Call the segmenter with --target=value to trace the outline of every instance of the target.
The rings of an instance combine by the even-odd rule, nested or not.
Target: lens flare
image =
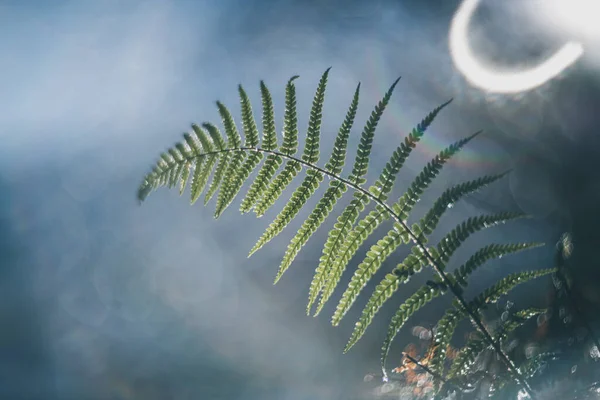
[[[468,33],[469,23],[481,0],[464,0],[456,12],[451,23],[449,34],[449,44],[451,56],[456,67],[471,84],[489,92],[502,93],[517,93],[530,90],[542,85],[558,75],[578,60],[584,52],[582,43],[572,41],[565,44],[554,54],[536,66],[518,71],[501,71],[496,67],[482,63],[473,53],[469,43]]]

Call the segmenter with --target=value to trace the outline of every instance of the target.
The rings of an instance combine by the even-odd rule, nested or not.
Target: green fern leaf
[[[338,222],[334,225],[334,229],[330,231],[317,268],[309,290],[309,301],[307,307],[307,313],[310,313],[313,304],[324,286],[332,264],[339,252],[341,246],[346,236],[360,214],[368,203],[369,199],[365,194],[355,191],[354,198],[338,218]],[[394,90],[400,79],[399,77],[386,93],[383,98],[377,105],[371,114],[363,130],[358,147],[354,165],[348,180],[356,185],[360,185],[366,182],[364,175],[366,174],[375,131],[381,117],[390,100]]]
[[[448,374],[448,378],[451,379],[459,375],[464,374],[480,353],[491,345],[479,335],[470,339],[460,351],[458,355],[453,361]],[[507,321],[503,322],[494,335],[494,341],[499,342],[505,340],[509,333],[521,326],[531,318],[546,312],[546,309],[532,308],[521,310],[511,315]]]
[[[203,191],[207,183],[211,172],[218,158],[217,154],[210,154],[205,160],[198,157],[196,161],[195,167],[194,174],[192,178],[191,189],[191,204],[195,203]]]
[[[402,244],[407,244],[410,238],[408,232],[399,223],[395,223],[394,228],[389,231],[384,238],[374,246],[370,250],[375,257],[369,257],[369,253],[358,267],[340,301],[332,319],[333,326],[338,325],[342,318],[350,308],[364,287],[386,259]],[[457,202],[461,197],[475,192],[506,175],[504,174],[492,176],[487,176],[455,186],[445,191],[437,200],[434,205],[426,214],[418,226],[420,232],[433,233],[442,216],[448,209],[448,205]],[[425,180],[419,175],[409,190],[392,207],[394,213],[405,220],[417,200],[414,193],[420,193]],[[420,234],[420,238],[424,243],[427,238]],[[430,169],[426,168],[422,174],[428,174]]]
[[[451,103],[452,99],[437,107],[433,110],[418,124],[395,150],[383,170],[380,176],[370,188],[369,191],[381,201],[386,201],[389,194],[393,188],[397,174],[403,166],[406,159],[411,153],[441,110]],[[467,143],[476,136],[479,132],[456,143],[448,148],[437,157],[440,159],[440,166],[456,153]],[[435,158],[432,162],[436,162]]]
[[[298,213],[308,200],[315,192],[324,178],[323,172],[316,170],[309,169],[304,180],[299,187],[295,190],[290,199],[286,204],[283,209],[269,226],[249,253],[252,254],[262,247],[280,233],[291,221]],[[319,83],[313,102],[304,152],[302,158],[304,162],[314,164],[318,161],[319,155],[319,143],[322,112],[329,68],[324,73]]]
[[[361,316],[356,324],[353,332],[343,352],[345,353],[350,350],[351,347],[354,346],[363,335],[377,312],[388,298],[389,299],[398,288],[400,283],[399,277],[394,274],[387,274],[380,284],[376,287],[372,296],[365,307]]]
[[[403,243],[408,243],[408,235],[403,235],[406,231],[400,224],[395,223],[393,228],[381,239],[369,249],[364,260],[359,265],[340,300],[332,318],[332,325],[337,326],[350,308],[354,303],[359,294],[387,258]]]
[[[252,183],[248,191],[241,204],[240,209],[241,213],[247,213],[253,208],[257,200],[261,198],[269,183],[277,170],[283,162],[281,156],[273,154],[269,154],[266,158],[265,162],[259,171],[256,178]],[[265,150],[270,151],[276,150],[277,146],[277,140],[274,113],[274,108],[271,95],[265,83],[261,80],[260,85],[263,111],[262,116],[263,129],[262,146]]]
[[[437,329],[433,338],[432,346],[434,346],[433,355],[429,364],[429,368],[440,376],[444,376],[444,363],[446,359],[446,352],[456,328],[458,324],[465,314],[461,311],[453,308],[447,311],[437,324]],[[440,382],[436,382],[438,386],[442,383]]]
[[[556,271],[556,268],[549,268],[540,270],[515,273],[507,276],[480,294],[468,304],[473,309],[478,309],[485,308],[486,305],[490,303],[494,303],[502,296],[507,294],[511,290],[518,285],[529,281],[552,273]]]
[[[231,154],[231,159],[223,176],[222,184],[217,197],[217,203],[214,215],[217,219],[230,203],[230,196],[232,188],[232,178],[238,171],[246,155],[245,152],[238,151]],[[236,149],[241,147],[241,137],[236,126],[234,119],[227,107],[220,102],[217,102],[217,106],[222,119],[222,120],[228,140],[227,145],[229,149]]]
[[[435,227],[447,209],[452,207],[458,200],[467,195],[473,193],[507,175],[511,171],[508,171],[503,173],[495,175],[481,177],[477,179],[456,185],[444,191],[424,217],[420,220],[419,225],[421,230],[425,235],[429,235],[434,231]]]
[[[194,131],[194,137],[192,134],[188,133],[184,133],[183,137],[185,141],[188,145],[192,151],[192,157],[197,157],[203,153],[202,146],[199,142],[199,140],[197,137],[196,133]],[[207,152],[209,151],[211,150],[207,150]]]
[[[438,288],[434,288],[428,285],[424,285],[414,293],[401,305],[392,318],[389,326],[388,327],[388,331],[382,347],[381,365],[384,376],[387,376],[386,367],[386,363],[391,345],[396,335],[409,318],[417,311],[434,298],[438,296],[443,292]]]
[[[363,185],[366,181],[365,176],[367,172],[371,150],[376,128],[392,96],[394,90],[401,78],[397,78],[395,82],[391,86],[372,112],[362,132],[354,165],[348,180],[357,185]]]
[[[180,196],[182,195],[185,190],[191,170],[192,166],[192,164],[188,162],[186,163],[185,163],[180,181],[180,185],[179,192]]]
[[[394,228],[379,242],[371,247],[369,254],[359,266],[352,279],[351,283],[342,296],[332,318],[332,324],[336,326],[354,302],[357,296],[373,274],[377,271],[385,260],[403,243],[408,243],[408,234],[400,224],[396,224]],[[318,310],[320,310],[339,282],[344,270],[360,247],[382,222],[389,219],[390,215],[384,207],[377,205],[349,234],[341,247],[340,253],[332,266]],[[391,208],[405,220],[412,208],[419,199],[422,193],[439,173],[446,162],[479,133],[478,132],[449,146],[443,150],[432,160],[425,167],[412,183],[407,191]],[[386,183],[394,180],[405,159],[439,111],[449,103],[445,103],[429,114],[427,118],[420,123],[406,139],[403,147],[399,147],[379,180],[380,184],[372,187],[383,188],[372,194],[379,196],[383,201],[392,188],[392,184]]]
[[[333,209],[334,204],[340,199],[347,189],[346,185],[338,180],[332,180],[328,188],[316,206],[291,241],[287,248],[275,280],[276,283],[289,267],[303,246],[322,224]],[[337,135],[330,158],[325,167],[326,170],[335,175],[339,175],[342,171],[345,161],[348,140],[350,131],[353,125],[358,106],[360,89],[360,82],[355,91],[353,98],[346,115]]]
[[[440,255],[435,259],[439,267],[443,269],[446,263],[454,253],[470,235],[485,228],[488,228],[507,221],[527,217],[524,213],[504,212],[496,214],[469,218],[460,224],[444,237],[439,243],[437,247],[437,251]]]
[[[467,278],[479,267],[489,260],[499,258],[509,254],[513,254],[518,252],[539,247],[545,245],[542,243],[519,243],[517,244],[491,244],[484,247],[479,250],[474,254],[461,266],[454,272],[455,280],[465,288],[468,284]]]
[[[218,151],[220,151],[217,165],[210,185],[204,200],[204,205],[206,205],[216,192],[220,185],[222,180],[230,158],[230,153],[225,151],[227,145],[226,144],[221,133],[217,127],[210,123],[203,123],[203,127],[208,131],[213,143]]]
[[[212,142],[203,129],[196,124],[192,124],[193,135],[187,134],[184,135],[185,140],[194,152],[196,157],[194,175],[192,176],[191,191],[191,204],[194,204],[204,189],[217,158],[217,154],[204,155],[208,153],[214,152],[214,147]]]
[[[413,275],[421,270],[428,262],[421,248],[413,245],[412,253],[405,258],[378,286],[365,308],[357,326],[359,330],[352,334],[351,346],[359,339],[370,324],[374,316],[381,307],[393,294],[398,288],[399,283],[405,283]],[[442,269],[450,257],[471,234],[486,227],[490,227],[507,220],[525,216],[519,213],[500,213],[495,215],[483,216],[469,219],[459,225],[441,240],[436,249],[432,248],[427,250]],[[366,256],[376,259],[381,254],[387,257],[385,250],[392,246],[385,246],[375,250]],[[389,275],[395,277],[393,286],[389,284]],[[412,230],[418,232],[418,225],[414,224]],[[373,271],[368,271],[366,275],[371,277]],[[357,284],[363,286],[367,283],[361,282]],[[380,290],[385,287],[385,292]]]
[[[247,180],[252,172],[258,165],[262,158],[262,153],[255,151],[249,151],[247,157],[242,166],[238,168],[237,173],[235,170],[229,181],[227,198],[224,203],[224,209],[235,199],[245,181]],[[246,92],[240,84],[238,88],[240,97],[242,116],[242,122],[245,138],[245,142],[244,146],[248,148],[257,148],[259,140],[259,134],[253,114],[251,103]]]
[[[404,302],[399,308],[391,320],[385,340],[382,347],[381,366],[384,374],[386,374],[386,363],[391,345],[396,335],[406,322],[411,315],[433,299],[437,297],[447,290],[447,286],[441,282],[438,276],[434,282],[430,281],[419,289]],[[484,247],[471,256],[467,262],[457,269],[454,273],[454,280],[466,287],[466,278],[487,261],[496,258],[541,246],[543,244],[535,243],[520,243],[518,244],[504,244],[506,245],[492,244]]]
[[[261,199],[255,204],[254,211],[259,218],[270,208],[281,195],[284,190],[301,170],[301,166],[296,160],[289,160],[285,162],[283,170],[273,179]],[[293,82],[299,76],[294,76],[288,82],[286,89],[286,107],[284,121],[284,127],[283,142],[280,150],[282,154],[292,156],[296,153],[298,146],[297,111],[296,108],[296,92]]]
[[[358,323],[357,323],[349,341],[345,348],[345,352],[349,350],[362,336],[383,304],[398,290],[400,283],[406,283],[413,274],[420,271],[422,267],[427,264],[424,253],[419,253],[418,248],[414,248],[413,253],[406,257],[403,262],[399,265],[379,283],[364,309]]]

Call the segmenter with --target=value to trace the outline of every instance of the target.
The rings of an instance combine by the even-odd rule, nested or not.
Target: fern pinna
[[[323,167],[319,165],[322,114],[329,70],[320,79],[312,105],[302,154],[298,155],[299,140],[296,101],[295,76],[288,81],[285,90],[285,107],[282,140],[278,143],[272,96],[264,82],[259,82],[262,101],[262,135],[258,131],[249,98],[242,86],[238,87],[241,104],[243,139],[228,108],[217,102],[225,134],[214,124],[193,125],[182,141],[162,154],[151,172],[146,175],[138,191],[138,197],[141,202],[157,187],[177,185],[181,194],[190,180],[192,205],[203,193],[212,175],[204,200],[205,205],[216,194],[216,219],[231,204],[246,183],[250,185],[241,203],[240,212],[245,213],[252,211],[259,217],[265,214],[304,168],[306,172],[302,181],[249,253],[254,253],[284,230],[328,176],[328,187],[288,245],[275,279],[276,283],[292,263],[301,249],[334,209],[337,202],[347,190],[353,191],[354,198],[339,215],[333,228],[329,233],[309,289],[308,313],[316,306],[315,315],[321,312],[358,250],[384,221],[393,220],[393,227],[369,249],[358,265],[334,312],[332,323],[338,325],[367,284],[397,248],[404,244],[412,246],[410,254],[382,279],[368,301],[346,347],[346,352],[362,337],[377,312],[411,276],[428,266],[433,268],[436,276],[419,289],[400,306],[390,323],[382,351],[382,366],[385,376],[387,356],[393,339],[411,315],[434,298],[449,291],[455,296],[455,306],[439,322],[436,337],[437,350],[431,364],[437,374],[444,375],[443,351],[460,319],[469,318],[480,333],[482,341],[492,348],[506,365],[512,379],[531,392],[526,379],[505,353],[481,320],[480,311],[517,285],[552,272],[548,270],[517,273],[504,279],[471,301],[464,299],[463,291],[472,273],[488,260],[534,247],[538,243],[491,244],[477,251],[464,265],[449,274],[446,266],[453,254],[471,234],[488,227],[525,216],[518,213],[502,213],[469,218],[452,230],[435,246],[427,246],[428,238],[435,230],[442,216],[455,202],[503,177],[505,173],[483,177],[448,188],[418,222],[409,227],[406,221],[416,203],[447,162],[475,137],[476,133],[448,146],[427,163],[402,196],[394,202],[389,200],[398,172],[436,117],[451,101],[446,102],[435,108],[415,127],[393,152],[378,178],[368,187],[366,176],[376,128],[400,78],[396,80],[374,108],[362,130],[353,165],[349,173],[342,175],[348,151],[348,141],[359,103],[360,83],[356,88],[344,120],[340,127],[328,160]],[[464,368],[454,367],[449,371],[453,378],[458,379]],[[250,175],[262,162],[253,181],[248,182]],[[374,208],[363,215],[371,202]]]

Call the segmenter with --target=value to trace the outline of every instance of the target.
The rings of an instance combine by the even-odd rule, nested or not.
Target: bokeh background
[[[358,81],[362,83],[361,103],[351,145],[371,110],[397,76],[403,77],[378,129],[368,177],[375,178],[393,148],[432,108],[453,97],[455,102],[440,115],[399,176],[397,196],[429,159],[451,142],[483,128],[484,134],[458,155],[415,209],[423,213],[445,186],[512,168],[511,176],[454,207],[439,227],[447,231],[466,216],[505,209],[521,209],[537,217],[478,233],[457,256],[457,263],[484,243],[529,240],[548,242],[549,246],[491,263],[476,274],[472,292],[485,288],[496,277],[524,268],[546,268],[552,263],[553,244],[566,229],[573,232],[579,257],[586,261],[586,280],[598,269],[590,255],[597,251],[600,187],[596,165],[599,156],[600,42],[583,35],[586,52],[581,60],[556,79],[532,91],[515,95],[494,95],[470,86],[454,67],[448,49],[448,26],[459,1],[313,0],[182,0],[20,1],[2,0],[0,4],[0,333],[0,399],[244,399],[283,400],[365,398],[364,375],[378,370],[380,344],[393,307],[386,307],[358,345],[347,355],[341,353],[365,298],[356,305],[341,327],[331,328],[328,320],[342,288],[318,319],[304,315],[308,288],[327,230],[321,228],[278,285],[271,285],[286,244],[301,221],[297,218],[283,234],[250,259],[245,256],[279,208],[259,220],[236,213],[238,201],[216,222],[210,210],[178,197],[176,191],[158,190],[140,208],[134,196],[138,185],[160,152],[180,139],[191,122],[220,121],[213,101],[220,99],[239,115],[236,85],[242,82],[260,111],[258,81],[264,79],[274,95],[278,124],[281,128],[284,82],[297,73],[299,127],[303,133],[317,80],[327,67],[332,66],[326,97],[322,157],[326,157]],[[487,61],[509,65],[533,63],[576,34],[561,28],[532,1],[484,2],[473,21],[473,46]],[[543,302],[548,280],[514,291],[517,305]],[[432,325],[445,309],[443,299],[415,316],[414,324]],[[393,361],[410,337],[410,328],[398,336]],[[425,275],[406,287],[394,304],[426,279]],[[318,197],[305,206],[304,217]]]

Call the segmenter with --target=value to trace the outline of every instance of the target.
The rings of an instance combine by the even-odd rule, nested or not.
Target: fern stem
[[[495,341],[477,313],[473,311],[463,296],[461,288],[451,280],[423,243],[419,239],[408,225],[393,210],[389,205],[379,199],[379,196],[374,195],[354,182],[340,176],[314,164],[305,161],[295,156],[274,150],[270,150],[257,147],[238,146],[238,147],[221,149],[211,152],[207,152],[190,158],[205,156],[227,152],[257,152],[275,155],[296,162],[304,167],[318,171],[340,182],[356,191],[361,193],[385,209],[394,220],[401,225],[414,243],[422,252],[428,262],[443,281],[448,287],[461,306],[471,319],[483,336],[485,341],[491,346],[516,380],[524,389],[529,395],[531,399],[534,399],[533,390],[528,382],[519,371],[514,363],[502,349],[499,344]],[[173,165],[166,169],[167,170],[175,167],[182,163],[189,161],[185,154],[181,160],[177,160]]]

